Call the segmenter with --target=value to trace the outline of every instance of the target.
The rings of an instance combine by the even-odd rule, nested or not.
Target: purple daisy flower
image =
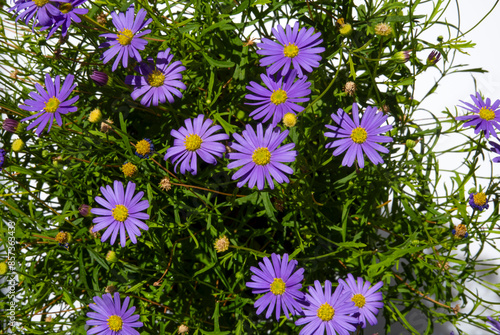
[[[466,106],[459,106],[474,113],[473,115],[468,115],[456,117],[455,119],[461,121],[469,121],[463,124],[463,127],[475,126],[475,134],[478,134],[481,130],[485,133],[485,138],[489,139],[490,133],[494,136],[498,138],[494,127],[500,130],[500,124],[498,123],[500,120],[500,100],[497,99],[492,105],[491,101],[488,97],[485,102],[477,91],[476,96],[470,95],[475,105],[459,100]]]
[[[49,74],[46,74],[45,79],[46,92],[40,84],[36,83],[35,87],[38,92],[29,92],[30,97],[36,100],[25,100],[24,105],[18,105],[21,109],[32,112],[39,111],[39,112],[20,121],[27,121],[35,118],[39,118],[27,127],[27,131],[37,126],[36,134],[39,136],[49,122],[49,126],[47,131],[49,133],[55,118],[58,125],[62,126],[61,114],[65,114],[77,111],[77,107],[71,105],[75,103],[80,97],[76,96],[68,100],[66,100],[77,85],[73,84],[74,76],[69,73],[61,88],[60,81],[60,75],[56,76],[53,83]]]
[[[102,58],[104,64],[108,63],[113,57],[117,56],[112,67],[112,71],[115,71],[121,59],[123,67],[127,68],[129,56],[140,62],[142,59],[138,51],[139,50],[143,50],[148,43],[146,40],[139,38],[151,32],[149,29],[139,33],[137,33],[152,22],[151,18],[144,22],[146,15],[146,10],[142,9],[139,10],[136,17],[134,19],[134,6],[130,6],[125,13],[111,13],[113,25],[118,29],[118,33],[106,33],[99,36],[104,37],[108,40],[99,46],[99,48],[112,47],[103,53]]]
[[[493,146],[491,148],[490,150],[495,153],[500,155],[500,145],[491,141],[489,141],[489,144]],[[498,163],[500,162],[500,157],[496,157],[492,159],[493,162]]]
[[[271,75],[260,74],[262,79],[267,88],[257,84],[256,82],[251,81],[247,89],[255,94],[247,94],[246,98],[250,100],[255,100],[259,102],[245,103],[249,105],[255,105],[260,106],[249,114],[256,120],[263,118],[262,122],[265,122],[272,117],[272,126],[275,127],[283,118],[286,113],[297,114],[294,112],[301,112],[305,108],[296,104],[298,102],[306,102],[310,98],[300,98],[308,95],[312,92],[309,88],[312,83],[306,82],[307,76],[294,82],[297,74],[295,70],[291,70],[284,77],[278,74],[275,82]]]
[[[332,295],[332,286],[330,281],[325,280],[324,291],[320,283],[317,279],[314,283],[315,287],[308,287],[309,293],[305,295],[307,301],[310,305],[304,308],[305,317],[298,319],[294,324],[299,325],[308,324],[300,331],[299,335],[323,335],[325,332],[329,335],[349,335],[349,332],[357,329],[353,324],[357,324],[357,319],[350,314],[356,313],[358,309],[351,300],[351,292],[344,290],[342,285],[339,285]]]
[[[14,6],[9,9],[9,12],[13,11],[17,13],[16,22],[20,19],[27,25],[32,18],[34,18],[34,22],[32,26],[33,31],[35,26],[46,27],[51,26],[53,21],[53,17],[62,14],[54,5],[54,3],[63,3],[67,0],[23,0],[19,0],[15,2]]]
[[[82,21],[78,15],[84,15],[88,13],[88,9],[82,8],[75,8],[86,2],[88,0],[72,0],[74,1],[64,2],[60,3],[58,8],[60,12],[59,15],[54,16],[52,25],[43,27],[41,30],[51,28],[48,34],[47,39],[49,39],[58,28],[61,27],[61,36],[65,37],[70,26],[72,21],[79,23]]]
[[[229,136],[223,133],[212,135],[223,127],[217,125],[212,126],[213,121],[209,119],[204,121],[204,117],[201,113],[196,119],[187,119],[184,121],[185,125],[177,130],[171,130],[171,136],[175,137],[173,147],[169,148],[164,157],[164,161],[171,157],[172,163],[176,162],[173,170],[175,171],[180,162],[180,171],[183,175],[188,171],[195,175],[197,174],[197,157],[199,156],[204,162],[215,165],[218,162],[214,156],[221,157],[226,150],[225,146],[217,141],[228,140]]]
[[[433,52],[432,50],[428,56],[427,60],[427,64],[433,65],[437,63],[440,60],[441,56],[440,52],[433,50]]]
[[[5,161],[5,157],[7,153],[3,148],[0,148],[0,172],[2,169]]]
[[[363,151],[374,165],[384,162],[378,152],[389,153],[388,149],[375,142],[381,142],[385,143],[392,142],[392,137],[379,135],[392,129],[392,125],[380,126],[386,121],[388,116],[381,113],[377,113],[377,107],[367,107],[362,119],[360,123],[359,116],[358,106],[355,102],[352,107],[352,113],[353,119],[345,112],[340,107],[336,114],[331,115],[332,119],[339,125],[335,126],[325,125],[334,132],[326,132],[325,136],[337,140],[326,144],[326,148],[336,148],[332,155],[337,156],[347,150],[342,162],[342,166],[352,166],[356,158],[360,168],[364,168],[364,162]]]
[[[295,143],[290,143],[278,148],[278,147],[288,135],[288,130],[281,132],[270,125],[264,134],[262,123],[257,124],[257,133],[250,125],[246,125],[246,130],[242,131],[243,136],[235,133],[233,135],[237,143],[231,142],[229,147],[239,152],[232,152],[226,155],[228,158],[236,161],[229,163],[227,167],[231,169],[244,166],[233,175],[232,180],[241,179],[237,184],[237,187],[241,187],[248,182],[248,187],[252,188],[257,184],[258,189],[261,190],[265,187],[266,179],[270,188],[274,189],[273,177],[280,184],[284,182],[288,183],[289,180],[286,174],[293,174],[293,169],[281,162],[293,162],[297,154],[295,150],[289,151],[295,147]]]
[[[173,94],[182,99],[182,93],[175,87],[186,89],[185,83],[182,83],[182,76],[180,72],[186,70],[180,61],[176,61],[170,64],[173,57],[170,53],[170,47],[167,50],[159,52],[157,57],[156,64],[150,56],[148,62],[144,62],[135,67],[135,71],[140,73],[140,76],[128,75],[125,80],[126,84],[136,86],[131,94],[131,96],[134,100],[144,95],[140,103],[145,106],[149,107],[150,105],[157,106],[158,102],[165,103],[167,99],[170,103],[174,102]]]
[[[371,326],[377,324],[376,314],[377,315],[379,311],[384,305],[382,301],[383,297],[381,292],[377,292],[383,285],[382,281],[370,287],[371,283],[367,281],[365,282],[359,277],[355,280],[352,274],[348,273],[346,281],[339,279],[339,284],[344,285],[344,290],[350,293],[349,299],[356,304],[357,311],[352,315],[358,318],[358,322],[362,328],[366,328],[368,320]]]
[[[494,330],[498,333],[496,334],[500,334],[500,322],[494,319],[490,316],[487,317],[489,321],[486,322],[491,324],[490,325],[494,328]]]
[[[127,296],[121,305],[120,296],[118,292],[114,292],[114,301],[110,293],[103,295],[102,298],[96,295],[93,299],[95,303],[89,304],[89,307],[96,312],[88,312],[87,317],[92,318],[85,323],[90,326],[96,326],[88,330],[86,334],[115,335],[140,335],[133,327],[142,327],[144,323],[137,321],[141,316],[138,314],[133,314],[136,310],[135,305],[128,309],[130,298]]]
[[[472,208],[478,210],[478,211],[482,211],[489,208],[488,201],[488,200],[484,192],[480,192],[476,193],[470,193],[469,199],[469,203]]]
[[[154,153],[154,145],[153,143],[150,139],[146,138],[137,143],[135,147],[137,149],[136,150],[135,154],[139,157],[145,159],[149,159]]]
[[[103,72],[95,70],[94,70],[91,76],[89,77],[99,86],[103,86],[107,84],[109,79],[107,74]]]
[[[263,50],[257,50],[257,54],[264,55],[260,62],[261,67],[271,65],[268,70],[270,74],[273,74],[283,67],[282,71],[282,75],[286,74],[292,65],[295,70],[297,70],[300,79],[304,76],[303,69],[307,72],[312,72],[313,68],[318,67],[321,58],[318,54],[326,50],[322,47],[315,47],[323,41],[319,32],[313,35],[314,28],[304,29],[299,29],[299,24],[297,21],[292,29],[288,24],[285,31],[279,24],[276,31],[273,27],[272,32],[278,42],[276,42],[266,38],[262,38],[262,42],[256,45]]]
[[[252,293],[256,294],[267,293],[258,299],[253,305],[257,309],[256,313],[260,315],[267,307],[266,318],[270,317],[275,309],[276,320],[280,320],[281,310],[288,319],[290,312],[293,315],[302,314],[302,307],[304,303],[304,293],[299,291],[302,287],[301,283],[304,277],[303,275],[304,269],[302,268],[295,271],[298,264],[296,260],[288,260],[288,254],[284,254],[282,258],[278,255],[273,253],[271,256],[272,263],[268,257],[264,257],[263,262],[259,262],[260,269],[252,266],[250,270],[255,274],[251,278],[252,281],[246,283],[247,287],[253,288]]]
[[[136,184],[132,182],[128,182],[125,193],[123,183],[119,181],[114,181],[114,189],[109,185],[99,188],[106,199],[95,196],[95,201],[105,208],[92,208],[91,213],[101,216],[93,219],[94,227],[92,231],[94,232],[107,228],[100,241],[104,242],[111,236],[110,245],[114,244],[119,232],[121,245],[124,248],[126,244],[126,232],[130,236],[130,240],[136,245],[137,241],[136,236],[141,236],[140,228],[147,231],[149,228],[142,220],[149,220],[149,215],[140,211],[146,210],[149,206],[148,200],[139,201],[145,193],[141,191],[134,195]]]

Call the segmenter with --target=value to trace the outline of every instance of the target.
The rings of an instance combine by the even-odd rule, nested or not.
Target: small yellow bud
[[[5,275],[7,273],[8,269],[8,264],[7,266],[6,262],[1,262],[0,265],[0,275]]]
[[[111,263],[115,263],[119,260],[115,252],[111,250],[107,252],[106,259],[106,260]]]
[[[97,108],[96,107],[89,115],[89,122],[94,123],[100,122],[102,118],[102,112]]]
[[[227,250],[228,250],[230,243],[227,237],[224,235],[225,236],[220,236],[218,240],[214,243],[214,248],[215,248],[217,252],[223,252]]]
[[[297,121],[297,117],[295,114],[291,113],[286,113],[283,118],[283,122],[285,126],[290,128],[295,126]]]
[[[25,144],[24,141],[19,138],[12,143],[12,150],[15,152],[21,152],[19,151],[23,150]]]

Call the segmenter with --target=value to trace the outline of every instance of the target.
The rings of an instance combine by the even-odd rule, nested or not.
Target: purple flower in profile
[[[284,182],[288,183],[289,180],[286,174],[292,174],[294,170],[281,162],[293,162],[297,154],[295,150],[289,151],[295,147],[295,143],[291,143],[278,147],[288,135],[288,130],[281,132],[270,125],[264,134],[262,123],[258,123],[256,133],[250,125],[246,125],[246,130],[242,131],[243,136],[236,133],[232,135],[238,143],[232,142],[229,147],[239,152],[232,152],[226,155],[230,159],[235,160],[226,166],[230,169],[236,168],[242,166],[242,168],[233,174],[232,181],[241,178],[236,187],[241,187],[248,182],[248,187],[252,188],[257,184],[258,189],[261,190],[265,187],[266,179],[270,188],[274,189],[273,177],[280,184]]]
[[[140,201],[145,193],[141,191],[134,195],[136,184],[132,182],[128,182],[125,193],[123,183],[119,181],[114,181],[114,189],[109,185],[99,188],[106,199],[96,196],[95,201],[105,208],[91,208],[91,214],[101,215],[93,219],[94,227],[92,233],[107,228],[100,241],[104,242],[111,236],[110,245],[114,244],[119,232],[121,245],[124,248],[126,244],[126,234],[130,235],[130,239],[135,245],[137,242],[136,236],[142,235],[139,229],[148,230],[149,228],[145,223],[140,220],[149,220],[149,215],[141,211],[148,209],[149,205],[148,200]]]
[[[100,71],[94,70],[92,74],[90,77],[95,83],[95,84],[99,86],[103,86],[107,84],[108,82],[108,75],[105,73]]]
[[[490,316],[487,317],[489,321],[486,322],[491,324],[490,325],[494,328],[494,330],[498,333],[496,334],[500,334],[500,322],[494,319]]]
[[[139,10],[136,17],[134,17],[134,6],[132,5],[127,9],[126,13],[111,13],[113,25],[118,29],[118,33],[111,33],[101,34],[100,37],[104,37],[108,40],[99,46],[99,48],[111,47],[103,53],[102,58],[104,64],[108,63],[113,57],[117,56],[112,67],[112,71],[115,71],[121,59],[122,60],[122,64],[125,69],[128,65],[128,58],[130,57],[140,62],[142,59],[138,51],[144,49],[148,42],[140,37],[150,33],[149,29],[139,33],[138,32],[147,26],[152,20],[151,18],[144,22],[146,15],[146,10],[142,9]]]
[[[492,105],[490,100],[488,97],[485,102],[477,91],[476,96],[470,95],[475,105],[459,100],[466,106],[459,106],[475,114],[456,117],[455,119],[461,121],[467,121],[462,127],[475,126],[475,134],[478,134],[481,130],[485,133],[485,138],[488,139],[491,133],[493,136],[498,137],[494,128],[500,129],[500,101],[498,98]]]
[[[182,76],[180,72],[186,70],[180,61],[176,61],[170,64],[173,57],[170,53],[170,47],[166,51],[159,51],[155,65],[152,57],[148,58],[148,62],[143,62],[135,68],[135,71],[140,73],[140,76],[128,75],[125,80],[126,84],[135,86],[134,91],[130,94],[134,100],[144,95],[140,103],[145,106],[149,107],[150,105],[157,106],[158,102],[165,103],[167,99],[171,103],[175,102],[172,93],[181,99],[182,94],[177,88],[187,89],[185,85],[182,81]]]
[[[491,149],[490,150],[495,153],[500,155],[500,145],[491,141],[489,141],[490,145],[492,145]],[[500,157],[496,157],[492,159],[493,162],[498,163],[500,162]]]
[[[478,210],[478,211],[482,211],[489,208],[488,201],[488,200],[484,192],[480,192],[476,193],[470,193],[469,199],[469,203],[472,208]]]
[[[380,126],[386,121],[388,116],[381,113],[377,113],[377,107],[367,107],[362,119],[360,123],[359,116],[358,106],[355,102],[352,107],[352,113],[353,119],[345,112],[340,107],[336,114],[331,115],[332,119],[339,125],[337,126],[325,125],[334,132],[326,132],[325,136],[333,139],[336,141],[326,144],[326,148],[336,148],[332,155],[337,156],[347,150],[342,162],[342,166],[352,166],[356,158],[360,168],[364,168],[364,162],[363,151],[374,165],[384,162],[378,152],[389,153],[388,149],[376,143],[377,142],[387,143],[392,142],[392,138],[388,136],[379,135],[392,129],[391,125]]]
[[[321,58],[318,54],[326,50],[322,47],[316,47],[323,41],[320,37],[321,33],[314,34],[314,28],[304,29],[299,29],[299,24],[297,21],[292,29],[288,24],[285,31],[279,24],[276,31],[273,27],[272,32],[278,42],[276,42],[266,38],[262,38],[262,43],[256,44],[262,50],[257,50],[257,53],[264,56],[260,61],[260,66],[266,66],[271,65],[268,70],[272,75],[282,68],[282,75],[286,74],[292,66],[298,73],[299,79],[304,76],[303,70],[307,72],[312,72],[313,68],[318,67]]]
[[[358,318],[358,322],[362,328],[366,328],[368,320],[371,326],[377,324],[376,314],[377,315],[379,311],[384,305],[382,301],[383,297],[381,292],[377,292],[383,285],[382,281],[370,287],[371,283],[367,281],[364,282],[363,278],[358,277],[356,282],[352,274],[348,273],[346,281],[339,279],[339,284],[344,285],[344,290],[350,293],[349,299],[356,304],[357,311],[352,315]]]
[[[25,100],[24,105],[19,105],[20,109],[33,112],[39,111],[39,112],[21,120],[23,122],[38,118],[28,126],[27,131],[37,126],[36,135],[40,135],[49,122],[48,132],[49,133],[55,118],[58,125],[62,126],[61,114],[65,115],[70,112],[75,112],[78,107],[72,106],[80,97],[76,96],[68,100],[66,100],[77,85],[73,84],[74,76],[69,73],[61,88],[60,81],[60,76],[56,75],[54,83],[49,74],[46,74],[45,79],[46,92],[40,84],[36,83],[35,87],[38,92],[29,92],[29,96],[35,100]]]
[[[61,26],[61,36],[65,37],[70,26],[72,21],[79,23],[82,21],[78,15],[84,15],[88,13],[88,9],[82,8],[75,8],[86,2],[88,0],[74,0],[67,2],[63,2],[59,4],[59,8],[60,13],[52,18],[52,25],[43,27],[41,30],[51,28],[48,34],[47,39],[49,39],[56,30]]]
[[[2,148],[0,148],[0,170],[1,172],[5,161],[5,159],[7,152]]]
[[[288,254],[284,254],[282,258],[278,255],[273,253],[271,256],[272,263],[268,257],[264,257],[263,262],[259,262],[260,269],[253,267],[250,269],[253,273],[251,281],[246,283],[247,287],[253,288],[252,293],[257,294],[266,293],[256,301],[253,306],[257,309],[256,313],[260,315],[267,307],[266,318],[270,318],[274,309],[276,320],[280,320],[281,310],[288,319],[290,312],[293,315],[302,314],[302,307],[304,303],[304,294],[299,291],[302,287],[301,283],[304,277],[303,275],[304,269],[301,268],[295,271],[298,264],[296,260],[288,260]]]
[[[283,118],[286,113],[291,113],[295,115],[295,112],[301,112],[305,108],[296,104],[298,102],[306,102],[310,98],[300,98],[308,95],[312,92],[309,88],[312,83],[306,82],[307,76],[295,81],[296,77],[296,70],[291,70],[284,77],[278,74],[275,81],[272,75],[261,74],[261,78],[266,86],[266,88],[252,81],[246,88],[254,94],[247,94],[246,99],[258,101],[245,104],[260,106],[249,114],[256,120],[263,118],[262,122],[265,122],[272,117],[272,126],[275,127]]]
[[[63,3],[67,0],[51,0],[53,1],[45,0],[19,0],[15,2],[14,6],[9,9],[9,12],[15,11],[17,15],[16,22],[20,19],[27,25],[32,18],[35,18],[32,26],[32,30],[34,30],[35,26],[48,27],[52,25],[53,19],[56,16],[62,14],[59,10],[53,3]]]
[[[225,146],[217,141],[228,140],[229,136],[223,133],[212,135],[217,131],[223,128],[218,125],[212,125],[213,121],[209,119],[204,121],[204,117],[201,113],[196,119],[185,119],[185,127],[182,127],[177,130],[171,130],[171,136],[175,137],[173,147],[169,148],[164,156],[164,160],[171,158],[172,162],[175,163],[174,172],[180,163],[180,171],[183,175],[188,171],[195,175],[197,174],[197,157],[199,156],[204,162],[215,165],[218,162],[214,156],[221,157],[226,150]]]
[[[309,293],[305,295],[309,306],[304,308],[305,317],[298,319],[294,324],[299,325],[308,324],[300,331],[299,335],[322,335],[326,332],[329,335],[349,335],[349,332],[357,330],[353,324],[357,324],[357,319],[351,315],[359,310],[351,300],[351,292],[344,290],[343,285],[339,285],[332,295],[332,286],[330,281],[325,280],[324,291],[319,281],[315,280],[314,287],[308,287]]]
[[[143,326],[143,322],[137,321],[141,316],[137,314],[133,314],[136,310],[135,306],[128,308],[130,300],[128,296],[124,299],[122,306],[119,293],[115,291],[114,296],[114,301],[110,293],[103,295],[102,298],[96,295],[93,299],[95,303],[89,304],[89,307],[96,312],[88,312],[87,317],[91,318],[85,323],[88,325],[97,327],[90,328],[87,332],[87,334],[109,335],[140,335],[134,328]]]

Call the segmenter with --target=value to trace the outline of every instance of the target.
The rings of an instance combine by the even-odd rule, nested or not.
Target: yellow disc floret
[[[325,303],[321,305],[317,311],[317,317],[321,319],[323,321],[329,321],[333,318],[335,314],[335,310],[334,309],[331,305],[326,302]]]
[[[160,71],[156,69],[148,75],[148,79],[147,80],[150,86],[155,87],[159,87],[163,85],[165,80],[165,75]]]
[[[486,196],[484,192],[480,192],[473,195],[473,201],[475,205],[479,206],[483,206],[487,201]]]
[[[129,162],[127,163],[125,163],[121,168],[122,171],[126,177],[130,177],[134,176],[137,172],[137,167],[133,164]]]
[[[286,127],[293,127],[295,126],[297,121],[297,117],[295,114],[291,113],[286,113],[283,118],[283,122]]]
[[[365,129],[361,127],[358,127],[354,129],[353,128],[352,132],[350,136],[352,140],[356,143],[361,144],[365,142],[367,138],[367,133]]]
[[[364,296],[361,294],[355,294],[352,298],[351,300],[354,302],[356,307],[361,308],[365,305],[366,301]]]
[[[124,46],[130,44],[134,36],[133,32],[129,29],[122,29],[117,35],[117,39],[119,43],[120,44]]]
[[[151,150],[151,143],[148,141],[143,139],[136,144],[136,152],[140,155],[145,156],[149,154]]]
[[[286,288],[286,283],[280,278],[274,278],[273,282],[270,285],[270,291],[275,295],[281,295],[285,292]]]
[[[274,90],[270,98],[271,102],[276,105],[279,105],[286,102],[287,100],[287,92],[281,89],[277,89],[279,90]]]
[[[112,209],[112,215],[116,221],[123,222],[127,219],[128,215],[128,208],[123,205],[116,205],[116,207]]]
[[[49,3],[49,0],[33,0],[33,1],[38,7],[42,7],[46,4]]]
[[[479,112],[479,116],[483,119],[489,121],[493,120],[495,117],[495,113],[491,108],[483,107],[482,107]]]
[[[252,159],[255,164],[260,165],[266,165],[270,163],[271,159],[271,154],[268,148],[266,147],[260,147],[256,149],[255,149],[252,155]]]
[[[45,105],[45,111],[49,113],[55,113],[57,110],[60,104],[60,100],[54,96],[48,100]]]
[[[123,326],[123,321],[121,317],[117,315],[112,315],[107,319],[109,328],[112,331],[118,332],[118,331],[122,330]]]
[[[289,58],[293,58],[297,56],[299,52],[299,48],[294,44],[292,43],[290,43],[284,47],[284,56]]]
[[[185,142],[185,146],[186,150],[191,151],[195,151],[199,149],[200,148],[203,141],[199,135],[195,134],[191,134],[187,136],[186,137]]]

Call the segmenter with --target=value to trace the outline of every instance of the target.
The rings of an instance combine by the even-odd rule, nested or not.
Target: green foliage
[[[462,132],[451,111],[428,111],[428,124],[414,96],[416,79],[426,71],[439,71],[440,77],[424,97],[438,91],[440,79],[455,72],[480,72],[484,70],[453,64],[453,54],[475,46],[456,28],[442,17],[448,1],[438,0],[429,14],[417,11],[426,1],[370,1],[355,6],[353,1],[250,0],[234,1],[136,1],[136,9],[144,8],[152,20],[143,59],[167,48],[184,64],[183,82],[188,86],[180,100],[148,109],[130,97],[132,88],[124,83],[125,76],[135,74],[132,66],[111,72],[111,63],[102,65],[99,34],[114,31],[110,16],[104,26],[96,22],[99,14],[125,10],[134,2],[109,0],[86,2],[89,11],[80,24],[73,23],[67,38],[45,39],[46,34],[14,20],[6,5],[1,10],[0,55],[2,87],[0,105],[3,115],[19,120],[30,115],[18,107],[45,75],[75,75],[78,111],[64,116],[64,124],[39,137],[25,130],[18,135],[26,144],[22,152],[11,151],[14,135],[3,131],[2,143],[8,154],[0,179],[1,243],[8,249],[8,224],[15,224],[16,266],[12,269],[20,278],[15,290],[24,296],[16,311],[16,320],[22,324],[21,334],[85,334],[87,304],[113,284],[123,297],[129,296],[141,317],[141,334],[175,334],[182,323],[190,328],[189,334],[296,334],[300,330],[291,320],[267,321],[252,307],[256,297],[245,285],[252,275],[249,269],[271,253],[289,253],[305,270],[304,290],[316,280],[336,280],[352,273],[374,283],[383,280],[384,309],[382,313],[387,333],[396,322],[414,334],[418,333],[406,316],[418,309],[428,321],[424,334],[432,334],[436,323],[464,321],[487,330],[480,306],[494,310],[493,302],[469,288],[472,282],[499,293],[490,276],[498,272],[498,259],[480,259],[482,248],[494,244],[494,224],[499,218],[497,203],[489,218],[467,210],[466,182],[482,185],[490,197],[498,192],[498,181],[477,177],[478,159],[486,148],[484,138],[467,138],[447,151],[466,153],[467,174],[455,172],[452,184],[439,194],[440,172],[436,144],[448,135]],[[224,157],[215,166],[201,164],[197,175],[174,173],[173,165],[162,158],[174,141],[169,132],[182,126],[184,119],[203,114],[221,126],[228,135],[239,133],[250,120],[251,106],[245,105],[246,87],[250,81],[260,82],[259,54],[252,38],[273,38],[270,29],[279,22],[299,21],[302,27],[313,27],[322,34],[324,51],[321,66],[308,76],[312,83],[310,101],[286,141],[293,142],[298,153],[290,183],[261,191],[237,187]],[[389,114],[393,140],[381,166],[368,163],[363,169],[342,167],[342,159],[326,149],[325,124],[333,124],[329,115],[339,108],[349,111],[354,101],[362,107],[375,106]],[[132,180],[150,203],[148,226],[136,245],[128,242],[126,247],[112,246],[90,233],[93,216],[82,217],[77,210],[81,204],[99,207],[94,198],[101,195],[100,187],[116,181]],[[150,159],[139,159],[133,146],[143,138],[150,138],[158,152]],[[446,25],[451,33],[440,42],[423,40],[423,34],[435,25]],[[87,119],[90,112],[98,107],[113,128],[106,133]],[[98,88],[89,77],[95,68],[106,72],[112,81]],[[466,223],[470,237],[456,240],[451,233],[454,223]],[[341,17],[354,27],[350,37],[340,35],[335,21]],[[213,243],[224,234],[230,239],[230,250],[217,254]],[[71,232],[73,238],[67,250],[54,239],[59,231]],[[435,66],[427,63],[423,52],[439,50],[444,58]],[[392,26],[392,35],[385,37],[375,35],[374,25],[385,22]],[[138,174],[127,179],[119,168],[127,161],[137,166]],[[408,64],[390,60],[397,51],[411,51]],[[343,90],[348,80],[357,83],[354,96]],[[165,192],[158,184],[167,175],[173,188]],[[115,251],[119,260],[114,263],[105,260],[109,250]],[[472,311],[464,313],[454,307],[474,304]],[[58,304],[67,312],[56,313],[50,309]],[[480,242],[480,251],[470,247],[473,240]],[[417,143],[414,148],[405,148],[408,139]],[[7,296],[0,297],[0,304],[8,304]]]

